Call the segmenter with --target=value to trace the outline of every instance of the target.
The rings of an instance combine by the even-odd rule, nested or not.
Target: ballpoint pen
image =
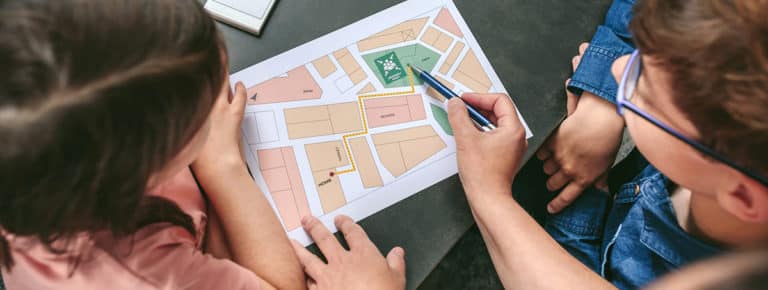
[[[456,98],[460,98],[460,96],[444,85],[427,72],[419,68],[409,64],[408,66],[420,79],[433,88],[447,99]],[[497,128],[493,124],[475,108],[470,105],[465,103],[465,105],[473,122],[483,131],[487,132]]]

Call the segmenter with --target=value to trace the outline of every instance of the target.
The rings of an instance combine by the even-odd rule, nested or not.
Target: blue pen
[[[460,96],[441,83],[427,72],[409,64],[408,66],[413,72],[417,74],[419,78],[433,88],[447,99],[456,98],[460,98]],[[468,104],[465,104],[470,116],[473,121],[482,131],[487,132],[496,129],[495,125],[493,124],[475,108]]]

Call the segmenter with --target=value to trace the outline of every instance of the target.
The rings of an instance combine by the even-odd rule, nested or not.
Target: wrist
[[[624,120],[616,111],[616,105],[600,97],[585,91],[579,100],[575,114],[587,116],[589,119],[596,120],[603,124],[603,126],[614,131],[622,131],[624,127]]]
[[[223,175],[228,176],[239,174],[244,172],[248,174],[247,166],[243,160],[239,158],[199,158],[193,162],[192,167],[197,175],[210,176],[219,176]]]
[[[495,199],[506,196],[511,196],[512,179],[507,182],[503,181],[487,182],[476,184],[469,183],[464,185],[465,194],[470,202],[475,200],[490,199]]]

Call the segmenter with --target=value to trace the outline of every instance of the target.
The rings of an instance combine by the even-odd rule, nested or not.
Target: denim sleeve
[[[580,64],[574,74],[568,88],[572,92],[579,95],[584,91],[590,92],[615,104],[615,101],[618,86],[611,72],[611,67],[614,61],[621,56],[630,53],[635,49],[629,29],[629,23],[632,18],[632,8],[635,0],[614,0],[606,16],[605,23],[598,28],[581,60]]]

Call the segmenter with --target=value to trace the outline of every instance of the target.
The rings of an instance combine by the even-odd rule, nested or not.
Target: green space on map
[[[410,83],[406,72],[408,64],[414,65],[426,71],[432,71],[440,58],[439,54],[419,44],[413,44],[368,54],[362,56],[368,66],[375,74],[377,78],[382,84],[386,88],[409,87]],[[422,84],[422,81],[413,75],[415,84]]]
[[[442,108],[436,105],[432,104],[430,104],[431,110],[433,115],[435,119],[443,130],[444,130],[447,135],[453,136],[453,132],[449,122],[447,112]]]

